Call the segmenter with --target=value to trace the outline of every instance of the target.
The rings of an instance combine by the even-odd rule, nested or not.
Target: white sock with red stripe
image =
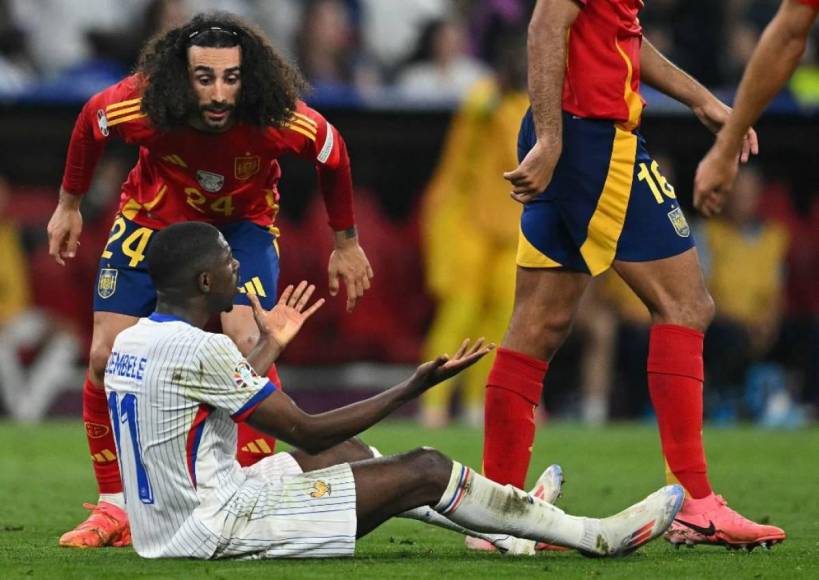
[[[594,519],[571,516],[554,506],[510,485],[502,486],[474,472],[469,468],[453,460],[452,472],[448,486],[434,509],[448,519],[468,529],[502,535],[507,535],[589,551],[594,550],[599,521]]]
[[[473,535],[492,542],[492,538],[467,529],[451,521],[437,512],[430,506],[424,505],[401,513],[396,517],[411,519],[467,535]],[[383,457],[379,450],[373,446],[368,446],[374,458],[378,458]]]

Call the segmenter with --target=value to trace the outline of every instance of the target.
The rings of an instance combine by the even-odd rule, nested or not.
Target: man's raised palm
[[[305,310],[306,306],[315,290],[315,285],[302,281],[295,288],[291,285],[287,286],[275,307],[268,312],[263,309],[255,295],[249,295],[255,320],[262,335],[266,335],[284,348],[298,333],[305,321],[324,304],[325,300],[322,297]]]

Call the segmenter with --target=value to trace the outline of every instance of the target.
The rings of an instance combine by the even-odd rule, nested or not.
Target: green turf
[[[231,578],[302,578],[519,577],[547,574],[559,578],[818,578],[819,570],[819,431],[773,432],[746,429],[706,431],[712,478],[717,488],[742,513],[757,520],[774,522],[786,528],[790,538],[772,551],[757,550],[750,554],[705,547],[676,550],[659,539],[628,558],[617,560],[589,560],[572,553],[540,555],[532,558],[515,558],[465,552],[460,536],[409,521],[392,521],[360,542],[356,559],[320,561],[209,562],[141,560],[130,548],[80,551],[57,548],[56,538],[85,516],[80,503],[94,499],[94,487],[80,422],[55,422],[36,427],[0,423],[0,578],[44,577],[49,578]],[[571,512],[593,515],[611,514],[663,484],[656,433],[652,427],[631,424],[592,431],[568,424],[540,428],[532,473],[551,462],[561,462],[568,479],[560,505]],[[479,467],[481,434],[464,428],[425,433],[409,423],[391,423],[367,432],[365,439],[388,453],[428,444]]]

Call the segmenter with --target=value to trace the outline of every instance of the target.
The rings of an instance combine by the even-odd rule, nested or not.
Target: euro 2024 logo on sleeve
[[[114,268],[101,268],[98,281],[97,292],[102,299],[108,299],[115,293],[116,289],[118,274],[118,270]]]
[[[109,135],[108,119],[105,113],[101,108],[97,112],[97,121],[100,132],[104,137],[108,137]]]
[[[234,368],[233,379],[237,387],[250,386],[256,384],[260,377],[250,365],[247,361],[242,361]]]

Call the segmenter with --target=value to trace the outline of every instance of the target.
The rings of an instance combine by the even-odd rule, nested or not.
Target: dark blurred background
[[[80,256],[64,269],[47,256],[45,225],[54,207],[72,124],[85,99],[131,72],[144,41],[201,11],[218,8],[247,17],[267,32],[276,46],[299,66],[313,88],[305,99],[338,127],[348,143],[352,161],[360,236],[377,275],[373,287],[351,316],[343,312],[343,302],[333,298],[284,355],[284,381],[308,406],[321,407],[385,386],[443,345],[471,332],[500,340],[510,309],[518,208],[509,199],[499,173],[514,166],[514,136],[525,105],[525,31],[533,1],[523,0],[0,0],[0,412],[34,421],[49,413],[76,413],[91,329],[91,305],[96,265],[117,205],[119,188],[136,157],[135,149],[111,144],[82,207],[85,221]],[[684,107],[644,87],[645,110],[642,132],[665,177],[673,184],[692,224],[719,315],[706,340],[707,414],[718,425],[750,420],[771,428],[792,428],[815,420],[819,403],[819,137],[817,45],[813,39],[796,74],[759,123],[761,157],[739,175],[736,194],[721,219],[699,221],[689,202],[694,169],[713,138]],[[576,418],[591,424],[650,416],[644,377],[648,322],[645,310],[612,273],[597,281],[586,298],[575,331],[547,377],[545,416]],[[641,18],[648,40],[728,103],[760,33],[777,8],[779,0],[649,0]],[[281,237],[283,283],[304,278],[324,284],[331,241],[311,165],[283,158]],[[484,367],[420,403],[419,418],[428,427],[442,426],[453,417],[480,425]]]

